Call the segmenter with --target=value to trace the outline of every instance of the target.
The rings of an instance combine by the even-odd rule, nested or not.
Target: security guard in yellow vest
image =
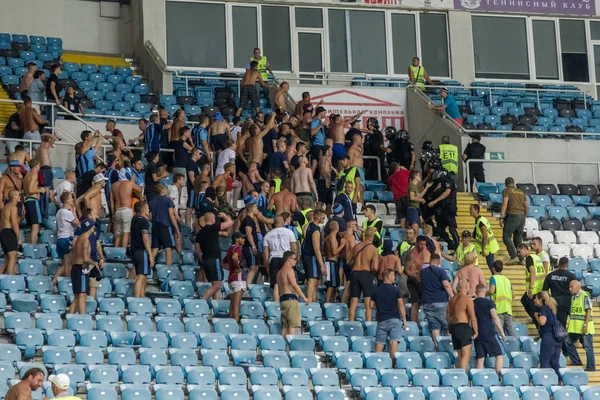
[[[459,268],[464,266],[464,258],[466,254],[471,253],[475,254],[475,260],[474,265],[477,266],[479,265],[477,256],[478,254],[475,244],[471,243],[471,233],[466,230],[461,233],[461,242],[459,246],[458,246],[454,255],[442,254],[442,257],[449,261],[454,262],[456,261]]]
[[[48,380],[51,384],[51,388],[54,399],[76,400],[80,400],[77,396],[69,396],[67,393],[70,387],[70,379],[68,375],[64,374],[57,374],[55,375],[49,375]]]
[[[424,67],[420,65],[420,60],[418,57],[414,57],[411,64],[408,69],[409,81],[411,81],[415,86],[421,90],[425,90],[425,84],[433,85],[433,83],[429,77]]]
[[[490,279],[489,291],[485,294],[491,297],[495,304],[497,313],[504,331],[507,336],[516,336],[512,323],[512,303],[514,296],[514,292],[510,281],[506,276],[502,275],[503,267],[503,262],[498,260],[494,262],[492,269],[493,276]]]
[[[477,203],[470,206],[470,214],[475,220],[475,227],[473,232],[474,242],[477,249],[478,253],[484,256],[489,269],[491,271],[495,259],[495,255],[499,250],[499,245],[489,222],[486,217],[480,215],[480,207]]]
[[[362,223],[362,229],[363,239],[367,228],[375,227],[375,238],[373,242],[373,245],[378,248],[380,255],[383,250],[383,235],[384,237],[383,221],[376,217],[376,208],[370,204],[364,207],[364,215],[367,219]]]
[[[533,296],[542,291],[544,281],[546,274],[540,257],[530,250],[526,243],[521,243],[517,249],[520,258],[525,260],[526,274],[526,290],[521,299],[521,302],[526,312],[532,318],[534,325],[538,326],[535,316],[537,309],[533,301]]]
[[[452,177],[455,181],[456,175],[458,172],[458,162],[459,160],[458,147],[450,143],[450,138],[447,136],[442,136],[442,143],[439,147],[439,152],[441,160],[442,167],[448,171],[450,177]]]
[[[582,290],[580,282],[576,280],[572,280],[569,285],[569,290],[572,295],[570,313],[567,329],[568,337],[565,341],[565,350],[573,365],[583,365],[573,343],[579,340],[585,351],[587,360],[586,371],[595,371],[595,359],[593,345],[593,334],[595,333],[594,324],[592,316],[592,306],[590,296],[586,291]]]
[[[550,272],[550,259],[549,255],[543,248],[543,241],[540,237],[536,237],[532,239],[531,246],[532,250],[536,253],[542,262],[542,265],[544,266],[545,276]]]
[[[253,57],[251,57],[247,66],[246,67],[247,71],[249,68],[249,62],[256,61],[258,64],[257,69],[260,74],[265,82],[269,81],[268,80],[268,76],[267,71],[272,74],[270,63],[268,61],[266,56],[261,55],[261,51],[260,48],[255,48],[253,52]]]

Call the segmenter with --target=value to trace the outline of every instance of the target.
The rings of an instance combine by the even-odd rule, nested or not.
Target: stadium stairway
[[[0,131],[3,130],[9,119],[12,114],[16,112],[16,106],[12,103],[0,102]],[[9,95],[0,84],[0,99],[4,99],[9,100]]]
[[[537,336],[537,330],[529,317],[524,310],[520,300],[525,290],[525,273],[523,265],[508,265],[504,264],[504,274],[511,282],[515,293],[515,297],[513,301],[513,321],[526,323],[529,332],[529,336]],[[470,205],[480,202],[472,193],[459,192],[457,195],[457,203],[458,207],[457,218],[459,236],[464,229],[472,232],[474,227],[474,221],[469,212]],[[495,258],[505,262],[509,259],[506,247],[502,241],[502,229],[499,224],[499,220],[493,216],[492,212],[481,206],[481,215],[485,216],[489,221],[491,225],[499,244],[500,250]],[[479,255],[479,264],[485,276],[488,283],[491,276],[489,269],[486,266],[485,258]],[[600,371],[598,372],[588,372],[590,385],[595,385],[600,384]],[[594,347],[597,359],[600,359],[600,335],[595,334],[594,337]],[[585,354],[581,345],[577,342],[576,347],[584,365],[586,361]],[[600,324],[597,316],[594,322],[596,332],[600,332]],[[594,307],[594,316],[600,315],[600,308],[596,303]],[[570,361],[567,361],[569,367]]]

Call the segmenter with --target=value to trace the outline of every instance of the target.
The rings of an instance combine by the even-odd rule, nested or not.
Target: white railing
[[[467,185],[466,186],[466,191],[470,191],[470,171],[469,167],[471,163],[480,163],[509,164],[521,164],[528,165],[530,169],[532,178],[532,184],[537,185],[536,173],[535,172],[535,167],[541,165],[588,165],[595,166],[598,174],[598,182],[600,182],[600,162],[571,161],[539,161],[517,160],[497,160],[475,159],[471,159],[466,162],[465,172]]]
[[[537,138],[541,135],[566,136],[561,139],[582,139],[583,136],[600,136],[600,133],[589,132],[562,132],[540,131],[518,131],[512,130],[508,131],[496,130],[483,130],[477,129],[473,130],[469,129],[467,130],[462,128],[464,132],[470,134],[475,133],[479,133],[483,136],[491,134],[507,134],[511,133],[518,134],[524,134],[526,138]]]

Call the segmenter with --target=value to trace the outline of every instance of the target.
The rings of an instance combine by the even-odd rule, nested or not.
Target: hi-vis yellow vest
[[[255,61],[259,62],[258,63],[257,69],[260,74],[261,74],[262,78],[265,82],[268,80],[267,69],[267,60],[266,56],[263,55],[259,60],[254,59],[254,57],[250,57],[250,62]]]
[[[571,303],[570,314],[567,332],[570,333],[583,334],[583,326],[585,322],[585,317],[586,313],[585,306],[585,297],[589,298],[589,294],[585,291],[582,291],[581,294],[576,297],[572,297]],[[595,333],[593,320],[592,317],[593,312],[594,311],[590,310],[591,313],[589,322],[587,328],[587,334],[592,335]]]
[[[458,174],[458,150],[457,146],[450,144],[441,144],[439,147],[441,161],[442,167],[451,173]]]
[[[533,260],[536,277],[532,290],[532,294],[536,294],[542,291],[544,281],[546,276],[544,268],[541,260],[539,256],[533,253],[528,254]],[[526,268],[526,290],[528,291],[530,288],[530,273],[528,268]]]
[[[399,246],[399,254],[401,257],[405,254],[404,253],[413,248],[414,248],[415,244],[411,244],[406,241],[403,241]]]
[[[379,240],[378,252],[381,254],[383,250],[383,229],[382,227],[382,232],[376,229],[375,231],[375,235]],[[365,230],[370,227],[374,227],[377,223],[381,221],[381,219],[377,218],[376,217],[373,221],[365,220],[362,225],[363,230]]]
[[[423,66],[415,67],[411,65],[409,67],[412,71],[415,84],[420,90],[424,90],[425,88],[425,81],[424,70]]]
[[[473,243],[471,243],[465,249],[462,245],[461,243],[456,249],[457,261],[460,263],[464,265],[463,259],[464,261],[465,254],[474,252],[474,250],[477,254],[476,247]],[[477,266],[479,265],[477,256],[476,256],[474,265]]]
[[[352,199],[354,198],[354,191],[356,190],[355,179],[357,174],[357,170],[356,167],[352,167],[346,174],[345,170],[343,170],[339,173],[339,177],[338,178],[340,181],[345,180],[345,182],[349,182],[352,182],[354,190],[352,192],[349,196],[351,200]],[[337,193],[340,194],[344,192],[344,191],[345,183],[344,184],[344,185],[338,185],[341,186],[341,190],[338,190]]]
[[[512,315],[512,293],[511,284],[508,278],[502,275],[495,275],[493,276],[495,283],[495,293],[491,296],[493,301],[495,302],[496,308],[498,314],[505,314]]]
[[[299,233],[299,237],[301,238],[301,242],[303,242],[304,238],[303,234],[304,228],[304,227],[308,225],[309,222],[307,216],[308,213],[313,211],[312,207],[307,209],[303,210],[300,211],[302,215],[303,215],[305,219],[303,224],[299,225],[301,224],[296,225],[296,228]]]
[[[489,222],[486,217],[480,215],[475,222],[474,237],[477,250],[478,254],[482,254],[482,245],[483,236],[479,224],[481,222],[483,223],[486,229],[487,233],[487,244],[485,250],[486,254],[496,254],[499,250],[499,246],[497,241],[495,238],[494,233]]]
[[[274,189],[274,193],[279,193],[281,189],[282,178],[274,178],[271,180],[273,180],[275,184]]]

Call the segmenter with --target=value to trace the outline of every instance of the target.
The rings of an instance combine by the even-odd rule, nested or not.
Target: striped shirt
[[[163,126],[160,124],[149,124],[144,133],[145,153],[153,152],[160,152],[161,133]]]
[[[94,161],[94,157],[96,156],[96,152],[93,147],[86,152],[76,156],[76,177],[79,179],[82,175],[91,170],[95,168]]]

